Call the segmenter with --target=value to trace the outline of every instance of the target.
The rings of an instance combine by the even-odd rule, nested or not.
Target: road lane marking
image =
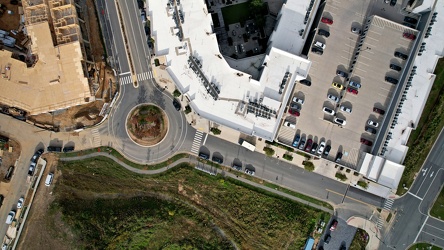
[[[429,224],[426,225],[426,226],[434,228],[440,231],[444,231],[444,229],[438,228]]]
[[[206,141],[208,137],[208,132],[205,137],[204,141],[202,145],[205,145]]]
[[[373,207],[377,207],[373,205],[362,201],[348,196],[347,196],[344,198],[350,199],[363,204]],[[324,189],[327,191],[331,193],[332,193],[336,194],[340,196],[344,196],[344,194],[340,193],[337,192],[329,189]]]
[[[415,197],[416,198],[417,198],[422,201],[424,199],[414,194],[409,191],[408,194],[409,194]]]
[[[433,234],[423,231],[422,233],[423,233],[433,236],[435,238],[437,238],[441,240],[444,240],[444,238],[439,237]]]
[[[427,221],[429,217],[430,216],[427,216],[419,231],[418,232],[417,236],[416,236],[414,241],[412,242],[416,242],[418,238],[420,233],[422,232],[423,228]]]
[[[131,74],[131,72],[127,72],[119,74],[119,76],[128,75],[126,74]]]

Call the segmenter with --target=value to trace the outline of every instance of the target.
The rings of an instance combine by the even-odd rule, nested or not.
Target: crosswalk
[[[91,130],[92,136],[93,136],[92,141],[92,143],[94,147],[98,147],[101,146],[101,141],[100,134],[98,130],[98,128],[95,128]]]
[[[384,205],[383,208],[389,211],[390,211],[394,201],[393,199],[385,199]]]
[[[153,74],[151,71],[147,71],[149,72],[140,73],[136,75],[137,81],[142,81],[146,80],[151,79],[153,78]],[[127,75],[119,77],[120,83],[120,85],[123,85],[132,84],[134,80],[132,75]]]
[[[377,228],[379,229],[382,229],[384,222],[382,216],[379,216],[377,224]]]
[[[203,136],[203,132],[202,131],[196,130],[196,131],[193,142],[191,148],[191,152],[195,154],[198,154],[200,147],[201,141]]]

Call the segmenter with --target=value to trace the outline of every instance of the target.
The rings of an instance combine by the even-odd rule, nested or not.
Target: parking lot
[[[300,107],[300,115],[297,119],[297,124],[295,129],[283,126],[279,132],[278,140],[283,143],[291,145],[295,134],[300,134],[302,138],[311,139],[315,142],[326,141],[327,145],[331,145],[331,149],[328,159],[333,161],[338,152],[343,152],[343,157],[339,163],[355,169],[363,152],[370,152],[372,144],[378,134],[378,128],[384,118],[383,115],[373,112],[373,107],[386,110],[391,101],[395,89],[398,85],[387,82],[384,78],[400,79],[406,61],[394,56],[395,51],[409,56],[414,40],[403,37],[404,33],[416,35],[415,30],[388,20],[395,20],[402,23],[403,17],[400,13],[400,2],[395,7],[385,3],[381,0],[376,1],[328,1],[324,10],[323,16],[333,21],[333,23],[319,22],[318,28],[330,32],[329,36],[315,35],[313,43],[319,42],[318,46],[324,47],[322,55],[310,52],[308,56],[312,63],[308,79],[311,80],[311,86],[296,84],[293,96],[305,101]],[[348,88],[351,81],[360,84],[349,91]],[[340,98],[338,102],[328,99],[327,94]],[[337,69],[347,74],[345,77],[337,75]],[[335,123],[335,118],[343,119],[344,124]],[[295,119],[288,113],[284,120]],[[324,106],[334,112],[323,111]],[[331,83],[339,83],[336,87]],[[351,32],[354,27],[356,32]]]

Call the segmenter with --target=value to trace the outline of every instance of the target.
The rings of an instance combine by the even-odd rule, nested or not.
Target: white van
[[[45,185],[46,186],[50,186],[52,182],[53,178],[54,173],[53,175],[53,173],[49,173],[46,178]]]
[[[326,46],[325,44],[319,41],[317,41],[314,43],[314,47],[315,46],[324,50],[325,50]]]
[[[8,214],[7,218],[6,219],[6,224],[11,225],[9,224],[13,224],[12,223],[15,218],[15,211],[11,210]]]
[[[285,121],[284,124],[284,126],[289,127],[295,129],[296,128],[296,124],[288,121]]]

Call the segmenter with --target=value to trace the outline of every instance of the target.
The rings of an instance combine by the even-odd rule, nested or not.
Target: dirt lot
[[[20,16],[18,10],[19,5],[12,5],[10,4],[10,0],[0,0],[0,4],[5,5],[7,10],[11,10],[14,14],[8,14],[6,10],[0,17],[0,29],[6,30],[6,31],[10,32],[10,30],[14,30],[18,29],[20,20]]]
[[[73,233],[63,223],[61,219],[61,214],[56,214],[53,216],[45,216],[52,211],[49,206],[54,199],[52,193],[54,185],[57,181],[59,173],[56,167],[57,163],[57,159],[54,154],[46,154],[41,156],[47,160],[47,166],[41,180],[30,211],[23,231],[17,249],[70,249],[69,246],[76,246],[73,242]],[[46,175],[51,171],[55,173],[53,184],[49,188],[44,185]],[[30,197],[25,200],[28,202]]]
[[[19,143],[15,141],[10,139],[8,143],[4,144],[0,144],[0,157],[2,158],[2,162],[0,168],[0,189],[3,193],[5,187],[3,186],[5,182],[10,182],[4,179],[6,172],[10,166],[14,166],[16,161],[20,155],[21,151],[21,148]],[[10,149],[13,152],[9,152]]]
[[[54,115],[47,113],[28,117],[28,121],[29,120],[39,125],[52,125],[60,128],[61,131],[70,131],[84,126],[88,126],[93,125],[99,122],[103,118],[100,116],[98,116],[101,110],[103,105],[103,101],[95,101],[88,104],[69,108],[63,111],[57,111]]]
[[[95,62],[103,61],[101,57],[105,54],[101,38],[100,36],[101,32],[99,26],[98,19],[96,15],[95,6],[93,0],[86,0],[86,4],[88,9],[89,22],[88,23],[90,31],[90,38],[91,46],[93,57]]]

